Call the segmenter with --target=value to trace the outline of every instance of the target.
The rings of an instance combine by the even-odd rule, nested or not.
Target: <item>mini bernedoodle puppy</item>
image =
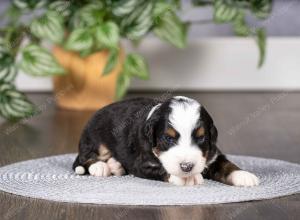
[[[203,106],[195,100],[181,96],[175,96],[163,102],[147,98],[137,98],[114,103],[97,111],[87,124],[82,134],[79,145],[79,154],[72,167],[78,175],[89,174],[95,176],[103,176],[131,174],[138,177],[149,179],[169,182],[178,185],[197,185],[203,183],[203,178],[210,179],[234,186],[255,186],[260,182],[254,174],[242,170],[226,158],[216,146],[218,133],[211,117]]]

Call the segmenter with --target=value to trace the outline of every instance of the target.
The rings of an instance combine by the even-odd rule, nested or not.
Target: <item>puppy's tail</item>
[[[77,156],[74,162],[72,167],[76,174],[80,175],[84,175],[86,172],[86,168],[85,170],[84,166],[81,165],[79,161],[79,156]]]

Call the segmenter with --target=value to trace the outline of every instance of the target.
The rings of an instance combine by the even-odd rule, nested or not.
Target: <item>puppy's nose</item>
[[[182,162],[184,163],[180,163],[180,167],[183,172],[189,172],[193,169],[194,165],[193,163],[189,162]]]

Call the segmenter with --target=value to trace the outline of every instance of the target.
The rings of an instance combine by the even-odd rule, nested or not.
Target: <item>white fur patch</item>
[[[93,176],[97,176],[101,177],[104,176],[106,177],[111,175],[111,172],[108,166],[105,162],[99,161],[95,163],[91,165],[90,164],[89,170],[88,168],[90,174]]]
[[[202,152],[198,147],[190,146],[179,145],[177,146],[172,147],[168,150],[160,153],[159,158],[163,166],[169,174],[184,177],[190,176],[203,171],[205,167],[206,160],[203,156]],[[180,167],[180,163],[184,162],[187,162],[195,164],[191,172],[187,173],[183,172]]]
[[[258,177],[251,173],[246,171],[240,170],[236,171],[233,171],[227,178],[227,183],[232,185],[235,186],[255,186],[259,185],[259,181]]]
[[[145,119],[147,120],[151,117],[155,110],[161,106],[161,104],[158,104],[153,107],[152,108],[148,114],[147,118]]]
[[[216,152],[214,156],[208,161],[207,162],[206,167],[207,167],[216,161],[216,160],[219,155],[217,152]]]
[[[179,177],[174,175],[170,175],[169,179],[168,181],[173,184],[179,186],[190,186],[203,184],[204,182],[203,176],[200,174],[196,174],[194,175],[186,178],[184,177]]]
[[[186,97],[176,96],[170,105],[171,109],[171,112],[169,116],[169,120],[172,126],[180,135],[176,146],[174,146],[159,155],[159,159],[169,174],[182,177],[185,177],[197,174],[202,172],[205,167],[206,160],[203,156],[201,149],[192,141],[192,133],[196,126],[200,116],[200,104],[196,101],[192,99]],[[192,171],[188,173],[183,172],[180,167],[180,163],[184,162],[188,162],[194,164]],[[177,99],[184,99],[188,102],[181,102]]]
[[[184,96],[175,96],[172,98],[178,100],[182,99],[188,101],[196,101],[192,99]]]
[[[169,116],[169,120],[174,129],[176,129],[180,134],[183,138],[181,141],[185,141],[189,143],[190,143],[191,139],[191,134],[197,123],[199,119],[200,115],[200,105],[197,101],[184,97],[189,100],[187,101],[189,102],[181,102],[177,101],[177,99],[173,100],[170,106],[172,110]]]
[[[107,164],[112,174],[114,174],[116,176],[121,176],[125,174],[125,171],[120,162],[115,159],[116,158],[111,157],[107,162]]]
[[[85,172],[85,168],[82,166],[77,166],[75,169],[75,173],[78,175],[83,175]]]

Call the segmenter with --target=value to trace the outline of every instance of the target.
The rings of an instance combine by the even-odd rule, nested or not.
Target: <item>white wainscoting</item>
[[[300,38],[268,38],[267,57],[264,65],[261,69],[257,69],[258,53],[257,48],[253,39],[238,38],[230,37],[227,38],[194,39],[190,41],[188,48],[184,50],[179,50],[172,47],[155,39],[150,38],[143,41],[137,51],[143,54],[148,61],[151,73],[151,77],[149,81],[133,80],[131,87],[132,90],[159,90],[163,89],[192,90],[228,90],[232,91],[255,90],[265,91],[276,90],[300,90]],[[25,91],[50,91],[52,87],[51,79],[47,78],[36,78],[30,77],[24,74],[19,74],[17,81],[17,87]],[[123,42],[128,51],[132,49],[127,42]]]

